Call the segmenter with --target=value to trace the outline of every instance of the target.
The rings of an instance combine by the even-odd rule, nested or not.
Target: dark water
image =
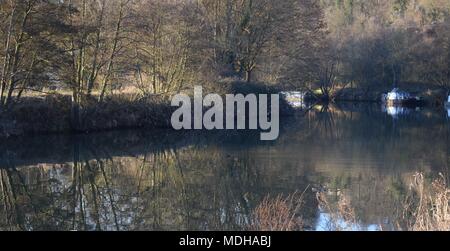
[[[268,195],[285,195],[298,191],[305,191],[301,213],[305,230],[333,230],[336,226],[328,223],[330,213],[318,205],[315,192],[324,191],[332,200],[345,193],[350,199],[358,220],[350,229],[372,230],[391,229],[403,195],[407,192],[409,179],[417,171],[424,172],[428,178],[440,173],[449,178],[450,146],[449,119],[445,110],[385,110],[377,105],[356,104],[342,104],[331,107],[317,106],[309,111],[300,111],[295,116],[283,118],[280,138],[274,142],[259,142],[259,133],[233,132],[126,131],[74,136],[39,136],[7,140],[0,142],[0,229],[27,230],[241,230],[250,222],[253,210]],[[345,225],[343,218],[337,223]]]

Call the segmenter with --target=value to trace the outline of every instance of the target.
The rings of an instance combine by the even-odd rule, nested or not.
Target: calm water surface
[[[385,108],[376,105],[358,104],[341,104],[333,107],[317,106],[310,110],[299,111],[294,116],[283,118],[280,139],[274,142],[259,142],[259,132],[176,132],[168,130],[154,131],[127,131],[71,136],[38,136],[0,141],[0,230],[241,230],[248,222],[255,207],[268,195],[287,194],[307,189],[304,196],[305,202],[301,212],[306,230],[332,230],[338,226],[329,223],[330,213],[318,206],[315,191],[324,191],[332,201],[345,193],[350,199],[359,223],[351,225],[350,229],[375,230],[392,228],[401,198],[407,191],[410,178],[417,171],[423,172],[430,178],[440,173],[449,178],[450,151],[449,118],[446,110],[412,110]],[[347,225],[343,218],[338,224]]]

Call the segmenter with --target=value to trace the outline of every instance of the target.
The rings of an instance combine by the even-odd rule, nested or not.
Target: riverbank
[[[70,96],[56,95],[49,95],[42,97],[30,97],[22,98],[20,103],[16,104],[9,109],[0,112],[0,137],[6,137],[33,134],[71,133],[103,131],[120,129],[143,128],[169,128],[170,124],[170,115],[173,109],[167,99],[162,97],[152,97],[137,99],[125,96],[113,96],[100,103],[94,101],[88,102],[78,107],[77,116],[74,116],[73,107]]]
[[[139,98],[135,95],[125,94],[110,96],[103,102],[97,102],[95,98],[85,100],[82,105],[73,105],[70,95],[51,94],[37,97],[22,97],[19,103],[15,104],[8,109],[0,110],[0,138],[24,135],[67,133],[81,133],[128,129],[166,129],[171,128],[171,116],[176,108],[170,105],[170,95],[153,95]],[[217,93],[221,95],[242,93],[243,94],[278,93],[279,89],[260,83],[245,83],[237,81],[220,83],[211,88],[205,88],[205,93]],[[287,112],[287,104],[281,102],[282,110]],[[189,90],[184,90],[188,95],[192,95]]]
[[[436,107],[443,107],[447,99],[447,90],[439,86],[432,86],[428,84],[424,83],[399,83],[398,88],[403,91],[410,93],[413,97],[420,97],[423,106]],[[338,91],[337,90],[338,94],[333,101],[340,102],[344,101],[347,102],[382,102],[382,96],[388,92],[392,90],[392,88],[386,87],[380,87],[369,90],[363,90],[360,88],[346,88],[342,90]]]
[[[49,134],[65,133],[69,134],[127,129],[148,129],[171,128],[171,115],[177,107],[170,107],[170,95],[155,95],[139,98],[132,94],[123,94],[110,96],[104,102],[97,102],[95,98],[91,100],[85,100],[81,106],[73,106],[70,95],[51,94],[43,96],[22,97],[19,103],[15,104],[7,110],[0,110],[0,138],[24,135]],[[211,86],[204,87],[204,93],[217,93],[221,95],[230,94],[268,94],[279,93],[284,90],[280,86],[261,83],[250,83],[239,81],[223,81]],[[381,92],[364,92],[354,89],[345,89],[333,102],[375,103],[380,102]],[[426,105],[433,107],[442,107],[444,100],[444,93],[437,91],[419,94],[424,98]],[[294,113],[294,109],[284,100],[280,99],[280,117],[288,116]],[[313,98],[306,103],[315,103],[319,101]],[[188,95],[192,95],[191,90],[184,90]]]

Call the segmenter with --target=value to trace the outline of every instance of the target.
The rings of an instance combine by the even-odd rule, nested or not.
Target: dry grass
[[[157,96],[138,99],[132,95],[121,94],[123,95],[110,96],[103,102],[99,103],[93,99],[85,99],[80,107],[79,123],[73,123],[73,118],[71,114],[71,100],[70,96],[57,95],[49,95],[41,97],[25,97],[18,103],[6,111],[0,111],[0,137],[15,135],[49,133],[57,133],[77,131],[101,131],[117,129],[134,128],[170,128],[170,115],[174,111],[167,99]]]
[[[449,205],[450,193],[446,180],[443,175],[441,175],[429,185],[426,184],[423,173],[418,173],[413,176],[413,181],[410,187],[410,193],[407,197],[403,206],[403,212],[402,221],[406,223],[406,230],[411,231],[446,231],[450,230],[450,209]]]
[[[409,191],[400,204],[398,212],[390,218],[394,224],[388,230],[418,231],[450,231],[450,192],[447,181],[441,173],[439,177],[432,182],[427,182],[422,173],[418,173],[413,176]],[[265,197],[261,203],[254,209],[248,229],[258,231],[293,231],[305,229],[300,211],[304,202],[304,197],[306,190],[301,194],[297,193],[284,197],[280,195],[274,198],[269,196]],[[327,216],[327,221],[321,226],[324,230],[341,231],[347,231],[360,230],[360,219],[358,219],[355,209],[352,205],[350,197],[342,192],[337,195],[337,201],[329,202],[328,195],[324,192],[318,192],[316,195],[319,207]],[[380,225],[379,230],[387,230]]]
[[[303,197],[304,193],[300,194],[296,192],[286,197],[280,195],[274,198],[267,196],[262,201],[254,210],[252,214],[251,224],[248,228],[254,231],[297,231],[303,229],[303,223],[302,218],[299,213],[303,203]]]
[[[335,207],[333,207],[327,198],[326,194],[322,192],[318,192],[316,196],[319,203],[319,208],[323,211],[329,213],[329,219],[327,223],[327,229],[335,231],[341,231],[354,230],[352,229],[357,223],[357,219],[354,208],[352,207],[350,198],[344,194],[340,194],[337,202]],[[342,224],[343,220],[346,224]]]
[[[417,173],[412,177],[412,181],[410,186],[410,190],[399,207],[400,211],[399,215],[393,217],[392,221],[396,230],[413,231],[450,231],[450,190],[443,175],[441,175],[431,183],[427,183],[422,173]],[[329,222],[327,222],[327,230],[340,231],[354,230],[355,226],[358,226],[358,219],[356,215],[354,207],[352,207],[349,197],[344,194],[340,194],[337,203],[333,204],[329,202],[325,193],[318,192],[317,198],[320,208],[329,215]],[[379,229],[384,229],[381,225]]]

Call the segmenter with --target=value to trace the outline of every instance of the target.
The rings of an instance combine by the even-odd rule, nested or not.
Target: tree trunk
[[[102,85],[101,93],[99,98],[99,102],[102,102],[104,98],[106,92],[106,88],[110,77],[114,61],[115,56],[116,56],[119,39],[120,32],[123,19],[123,13],[126,2],[127,1],[124,1],[120,3],[120,7],[119,14],[116,26],[115,34],[113,40],[113,47],[110,56],[108,64],[107,69]]]
[[[89,96],[91,95],[95,80],[96,80],[98,71],[99,70],[97,64],[98,57],[98,53],[100,48],[100,42],[102,30],[104,12],[105,8],[105,1],[107,0],[104,0],[100,3],[102,4],[99,17],[98,18],[96,36],[96,40],[93,58],[89,80],[87,86],[87,95]]]
[[[11,11],[6,40],[4,60],[2,70],[2,74],[0,78],[0,105],[3,104],[4,98],[4,93],[6,86],[6,76],[7,74],[10,57],[9,52],[10,43],[12,34],[13,22],[13,21],[15,14],[16,8],[16,4]]]
[[[24,11],[24,15],[21,23],[19,35],[16,41],[14,52],[12,56],[11,70],[9,72],[10,76],[8,81],[4,80],[6,86],[4,87],[8,89],[7,95],[3,102],[4,106],[8,106],[11,100],[12,95],[14,91],[16,83],[16,74],[18,70],[21,51],[23,43],[24,43],[25,29],[27,25],[28,19],[30,15],[33,8],[33,4],[32,1],[29,1]],[[4,92],[5,88],[1,91]]]
[[[246,73],[245,77],[245,81],[248,83],[250,83],[252,80],[252,70],[248,70],[244,73]]]

